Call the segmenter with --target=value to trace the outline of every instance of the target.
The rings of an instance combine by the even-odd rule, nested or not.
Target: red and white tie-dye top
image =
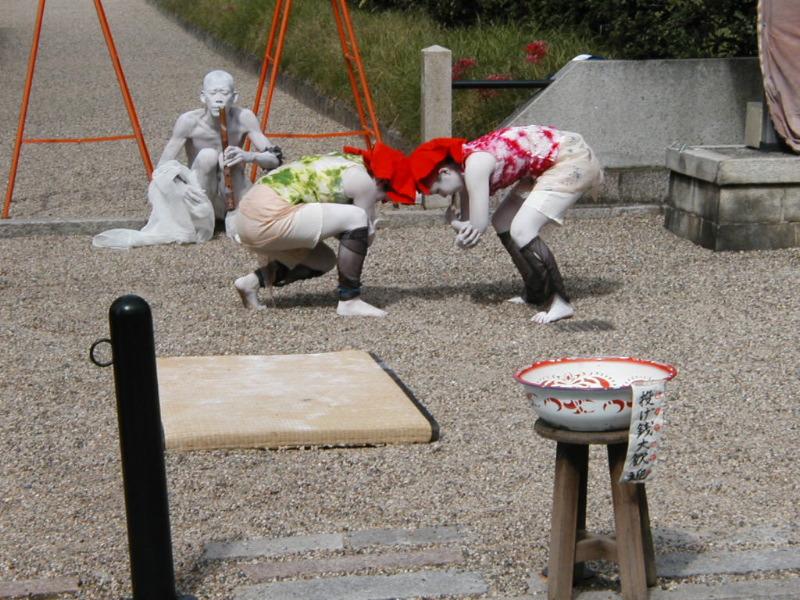
[[[538,177],[555,163],[560,143],[561,133],[550,127],[532,125],[521,127],[510,127],[496,130],[464,145],[464,160],[474,152],[487,152],[495,157],[496,165],[490,179],[490,193],[493,193],[514,183],[525,177]]]

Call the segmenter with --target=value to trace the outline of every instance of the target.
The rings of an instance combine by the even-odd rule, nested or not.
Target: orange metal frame
[[[133,139],[137,141],[140,154],[149,179],[152,175],[153,167],[136,112],[102,4],[101,0],[93,0],[100,24],[134,133],[130,135],[82,138],[29,139],[24,137],[24,131],[39,47],[46,0],[39,0],[37,15],[22,102],[20,110],[18,128],[7,189],[1,218],[9,218],[10,208],[22,145],[37,143],[77,143],[100,142]]]
[[[261,129],[268,137],[281,138],[316,138],[362,136],[368,149],[373,148],[373,138],[377,143],[382,140],[360,52],[346,0],[331,0],[332,11],[334,16],[361,127],[359,130],[328,133],[293,133],[267,132],[271,105],[277,81],[279,67],[284,47],[286,33],[293,0],[276,0],[272,21],[265,50],[256,97],[253,106],[253,112],[258,114],[265,82],[269,73],[268,88],[260,123]],[[252,180],[256,175],[255,167],[252,172]]]

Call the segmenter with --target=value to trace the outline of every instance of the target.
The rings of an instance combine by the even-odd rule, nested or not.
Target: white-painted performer
[[[282,287],[296,281],[320,276],[338,266],[338,315],[385,317],[384,311],[361,300],[361,275],[368,248],[374,239],[376,202],[390,200],[397,203],[414,204],[416,192],[407,157],[398,151],[379,143],[370,151],[346,148],[347,152],[308,156],[274,170],[260,178],[240,201],[235,227],[242,244],[257,255],[260,265],[256,271],[237,279],[234,284],[246,308],[264,309],[257,295],[260,288]],[[338,257],[323,240],[331,237],[339,238]]]
[[[166,145],[159,160],[159,166],[171,160],[176,160],[181,151],[185,150],[188,165],[196,175],[201,189],[193,185],[187,185],[184,192],[186,201],[203,202],[203,190],[213,205],[216,218],[221,220],[225,215],[225,189],[222,166],[230,167],[234,199],[238,202],[250,186],[250,180],[245,176],[244,164],[255,163],[267,171],[281,165],[282,157],[280,149],[272,144],[262,132],[257,118],[251,110],[234,106],[239,97],[232,76],[224,70],[214,70],[205,75],[200,96],[203,107],[183,113],[177,119],[170,139]],[[219,116],[221,107],[225,109],[229,144],[227,148],[222,148]],[[242,147],[248,137],[255,151],[245,151]]]
[[[598,186],[602,181],[602,169],[592,151],[579,134],[534,125],[499,129],[470,142],[456,138],[438,138],[421,144],[410,156],[412,173],[420,192],[453,197],[446,218],[457,232],[456,243],[464,249],[475,246],[490,223],[489,199],[494,192],[510,186],[514,186],[491,217],[491,223],[524,280],[524,294],[512,301],[546,305],[546,309],[533,315],[532,322],[547,323],[573,316],[574,311],[552,252],[539,236],[540,228],[549,223],[562,224],[565,213],[583,193]]]

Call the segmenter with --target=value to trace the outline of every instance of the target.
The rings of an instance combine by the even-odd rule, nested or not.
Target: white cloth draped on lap
[[[210,200],[204,194],[201,202],[195,202],[184,197],[184,191],[187,185],[201,189],[196,176],[190,169],[174,160],[162,164],[154,171],[152,180],[148,189],[148,201],[152,208],[148,222],[142,230],[120,229],[111,229],[94,236],[92,243],[95,247],[126,249],[137,246],[172,243],[196,243],[208,241],[213,235],[215,222],[214,209]]]

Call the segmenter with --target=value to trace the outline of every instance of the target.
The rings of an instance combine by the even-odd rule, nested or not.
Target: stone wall
[[[538,123],[580,133],[595,151],[606,170],[606,181],[601,200],[608,202],[639,203],[662,203],[667,199],[669,174],[665,164],[665,150],[676,142],[689,145],[743,144],[747,102],[760,99],[762,78],[756,58],[727,59],[655,60],[633,61],[597,60],[570,62],[555,75],[555,81],[508,119],[505,124]]]

